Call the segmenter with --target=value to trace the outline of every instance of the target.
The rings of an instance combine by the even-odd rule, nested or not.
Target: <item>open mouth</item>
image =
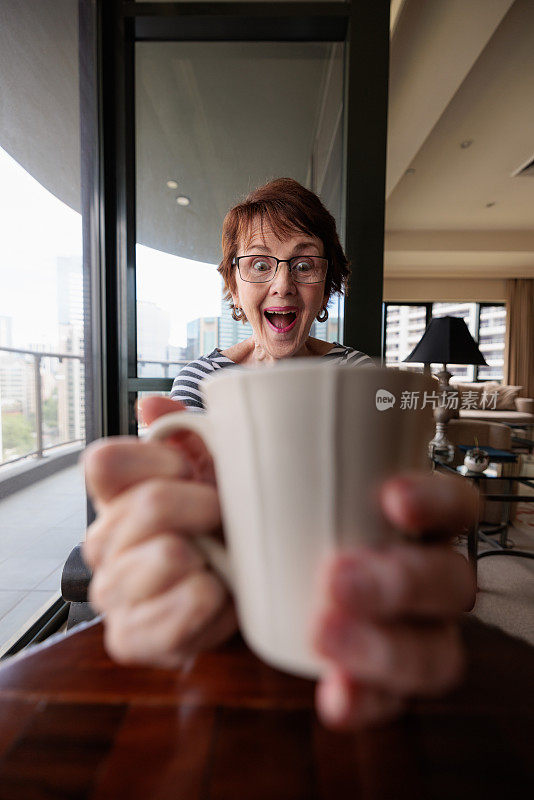
[[[278,333],[285,333],[289,331],[294,327],[297,317],[297,312],[293,311],[285,312],[276,312],[264,311],[264,315],[271,328]]]

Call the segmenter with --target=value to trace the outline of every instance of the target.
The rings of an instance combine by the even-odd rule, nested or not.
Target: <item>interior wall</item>
[[[386,278],[384,282],[384,301],[388,302],[433,301],[453,301],[506,302],[506,281],[502,279],[452,279],[440,278],[416,279],[408,278],[404,279]]]

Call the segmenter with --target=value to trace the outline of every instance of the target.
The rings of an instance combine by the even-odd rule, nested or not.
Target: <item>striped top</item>
[[[209,355],[201,357],[189,363],[182,368],[174,381],[170,395],[171,399],[179,401],[192,410],[205,410],[199,385],[202,380],[219,369],[240,366],[225,356],[216,348]],[[332,349],[320,358],[329,360],[333,363],[351,366],[374,366],[372,359],[364,353],[334,342]]]

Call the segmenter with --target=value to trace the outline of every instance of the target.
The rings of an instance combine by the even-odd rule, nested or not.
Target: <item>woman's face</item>
[[[252,327],[256,341],[272,358],[279,359],[306,354],[305,346],[313,320],[329,299],[325,296],[325,282],[310,284],[297,283],[293,280],[287,263],[281,263],[272,281],[261,283],[251,283],[242,280],[236,266],[235,275],[236,292],[232,292],[233,304],[243,310]],[[288,259],[298,255],[314,255],[324,257],[324,248],[320,238],[297,232],[281,242],[266,221],[262,228],[258,219],[253,225],[247,242],[239,242],[237,256],[257,254],[274,256],[280,259]],[[280,328],[273,323],[280,323],[282,319],[272,315],[281,310],[295,312],[295,322]],[[284,318],[292,321],[292,314]]]

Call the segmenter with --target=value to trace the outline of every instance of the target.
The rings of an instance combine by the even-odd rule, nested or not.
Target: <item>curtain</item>
[[[507,282],[507,322],[506,341],[507,367],[505,378],[506,384],[523,386],[522,396],[534,398],[534,279],[511,279]]]

